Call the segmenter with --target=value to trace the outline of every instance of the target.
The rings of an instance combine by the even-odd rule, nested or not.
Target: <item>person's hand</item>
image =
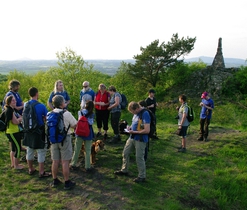
[[[203,106],[204,104],[202,102],[198,105]]]

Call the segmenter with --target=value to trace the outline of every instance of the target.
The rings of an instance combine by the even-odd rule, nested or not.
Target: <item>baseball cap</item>
[[[201,98],[205,99],[208,95],[208,93],[207,92],[203,92],[201,96]]]
[[[155,93],[155,90],[154,89],[150,89],[149,92],[150,93]]]

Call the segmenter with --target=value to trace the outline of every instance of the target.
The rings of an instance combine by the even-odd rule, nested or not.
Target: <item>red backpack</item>
[[[88,137],[90,134],[90,129],[87,117],[83,115],[83,112],[81,117],[80,117],[75,130],[75,134],[81,137]]]

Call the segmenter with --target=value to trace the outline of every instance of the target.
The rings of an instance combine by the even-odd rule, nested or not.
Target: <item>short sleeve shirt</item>
[[[141,110],[139,113],[134,115],[132,119],[131,129],[134,131],[137,131],[138,126],[138,122],[140,118]],[[149,111],[144,111],[142,114],[142,118],[143,124],[150,124],[151,122],[151,118],[148,112]],[[147,143],[148,141],[148,134],[141,135],[137,134],[134,135],[134,140],[141,140],[142,137],[143,142]]]
[[[204,106],[203,105],[201,110],[200,117],[202,119],[208,118],[206,119],[211,119],[212,115],[212,110],[208,109]],[[208,100],[204,99],[202,99],[202,103],[209,107],[214,108],[214,102],[210,97]]]
[[[179,119],[178,120],[178,125],[181,125],[182,118],[184,113],[186,113],[186,117],[188,113],[188,108],[187,103],[185,103],[181,105],[178,112]],[[189,122],[187,118],[187,116],[182,125],[183,126],[189,126],[190,123]]]

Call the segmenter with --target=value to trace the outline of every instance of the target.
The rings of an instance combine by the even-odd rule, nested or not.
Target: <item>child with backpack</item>
[[[78,112],[78,117],[80,121],[81,116],[85,116],[87,119],[88,123],[84,124],[80,124],[83,126],[89,126],[89,135],[87,136],[78,136],[78,134],[75,141],[74,150],[74,151],[71,163],[71,168],[75,170],[77,169],[77,163],[80,152],[82,145],[82,143],[84,143],[85,153],[84,152],[85,158],[85,168],[86,172],[89,172],[93,170],[93,169],[91,166],[91,160],[90,162],[91,154],[91,149],[92,141],[94,138],[94,133],[92,125],[93,125],[94,121],[94,115],[93,111],[94,109],[94,105],[93,101],[87,101],[84,109],[83,109]],[[80,126],[79,120],[77,126]],[[84,128],[79,128],[82,129]]]

